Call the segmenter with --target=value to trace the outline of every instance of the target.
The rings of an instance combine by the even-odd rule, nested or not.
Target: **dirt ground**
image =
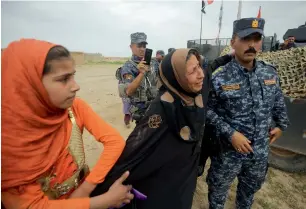
[[[132,125],[129,129],[125,127],[123,123],[122,102],[118,95],[117,86],[117,81],[114,75],[116,69],[120,66],[112,64],[96,65],[77,66],[76,80],[82,88],[77,95],[90,104],[95,111],[105,120],[118,130],[126,139],[133,127]],[[266,182],[261,190],[257,194],[252,208],[257,209],[306,209],[306,174],[289,174],[270,168],[268,173]],[[103,146],[95,141],[95,139],[85,131],[84,134],[84,139],[87,163],[92,168],[95,164],[103,150]],[[198,183],[194,198],[193,209],[208,209],[207,192],[207,186],[205,180],[207,170],[209,165],[207,165],[206,171],[203,176],[198,179]],[[235,208],[235,194],[237,182],[234,182],[230,190],[225,209],[230,209]]]

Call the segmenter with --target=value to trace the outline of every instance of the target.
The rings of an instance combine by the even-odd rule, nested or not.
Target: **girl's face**
[[[43,75],[42,81],[45,88],[48,93],[50,99],[54,106],[58,108],[65,109],[71,107],[77,92],[80,88],[76,82],[74,78],[75,71],[75,67],[74,62],[72,58],[63,58],[59,60],[53,60],[49,62],[50,70],[47,74]]]

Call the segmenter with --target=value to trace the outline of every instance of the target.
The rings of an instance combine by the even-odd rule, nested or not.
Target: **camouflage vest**
[[[150,71],[148,72],[146,72],[141,84],[136,91],[134,95],[130,97],[131,101],[131,103],[145,102],[153,100],[156,97],[157,93],[157,89],[156,85],[157,83],[157,79],[154,72]],[[131,61],[132,64],[135,69],[135,71],[138,71],[137,67],[137,63]]]

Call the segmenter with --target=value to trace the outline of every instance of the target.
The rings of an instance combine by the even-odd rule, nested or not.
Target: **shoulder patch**
[[[132,80],[133,76],[130,74],[124,74],[123,78],[124,76],[124,79],[128,80]]]
[[[212,74],[213,76],[222,71],[223,69],[223,67],[219,67],[219,68],[215,70]]]

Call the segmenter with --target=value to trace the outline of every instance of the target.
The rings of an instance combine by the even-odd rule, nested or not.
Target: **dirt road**
[[[105,120],[118,130],[126,139],[133,127],[133,126],[129,129],[125,128],[123,121],[122,104],[121,100],[118,96],[117,89],[117,81],[114,75],[118,65],[111,64],[109,65],[90,65],[77,67],[76,79],[81,87],[81,91],[77,95],[90,104],[95,111]],[[268,172],[267,180],[262,189],[257,193],[253,207],[255,209],[306,209],[306,175],[293,174],[289,174],[270,168]],[[103,149],[102,145],[96,142],[94,138],[85,131],[84,135],[84,139],[87,161],[90,167],[92,168],[99,157]],[[207,196],[207,186],[205,182],[206,171],[203,176],[199,178],[196,192],[194,198],[194,202],[193,209],[208,209]],[[238,182],[235,182],[231,187],[225,209],[230,209],[234,208],[236,186]],[[207,165],[206,172],[208,167]]]

